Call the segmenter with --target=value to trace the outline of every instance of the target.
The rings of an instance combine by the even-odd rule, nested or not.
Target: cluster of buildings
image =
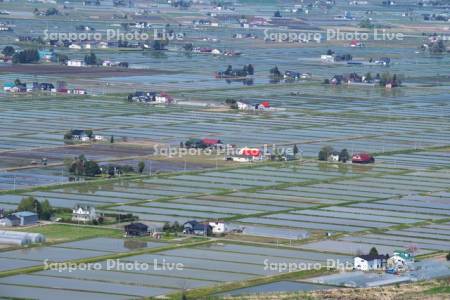
[[[117,67],[128,68],[129,65],[128,62],[118,62],[107,60],[106,60],[102,62],[102,66],[107,67]],[[84,60],[72,59],[71,59],[66,62],[66,64],[67,66],[72,67],[87,67],[87,65]]]
[[[196,47],[192,48],[192,53],[209,54],[217,55],[230,56],[240,56],[241,54],[241,52],[230,50],[226,50],[222,51],[216,48],[202,47]]]
[[[174,98],[168,94],[164,92],[152,92],[136,91],[136,92],[128,95],[128,101],[133,102],[137,102],[151,104],[170,104],[174,103]]]
[[[183,224],[183,234],[189,234],[201,236],[206,236],[224,234],[229,231],[225,223],[221,221],[210,221],[200,222],[196,220],[192,220]]]
[[[264,111],[271,110],[270,102],[268,101],[262,101],[254,100],[256,101],[246,100],[240,100],[236,101],[235,106],[238,110],[247,111]]]
[[[24,226],[33,225],[37,223],[38,223],[38,216],[36,213],[28,211],[23,211],[19,212],[13,213],[7,216],[0,218],[0,226],[3,227],[7,227]]]
[[[38,91],[57,93],[67,94],[86,95],[87,91],[84,89],[75,88],[73,89],[68,89],[65,82],[61,81],[57,82],[56,86],[52,83],[42,82],[44,83],[34,82],[31,85],[24,82],[16,81],[14,82],[5,82],[3,85],[3,89],[5,92],[18,93],[25,93],[40,92]]]
[[[183,145],[184,147],[189,148],[196,148],[200,149],[213,148],[219,148],[223,147],[223,142],[219,139],[205,138],[201,139],[195,138],[189,138]]]
[[[101,141],[105,140],[105,137],[101,135],[96,135],[91,131],[93,130],[72,129],[65,134],[64,137],[65,140],[73,140],[85,142],[94,141]]]
[[[353,265],[355,270],[368,271],[376,271],[383,270],[388,273],[397,274],[408,270],[408,265],[414,262],[414,258],[413,254],[409,251],[401,250],[395,250],[392,256],[379,254],[373,255],[361,255],[354,257],[354,263]]]

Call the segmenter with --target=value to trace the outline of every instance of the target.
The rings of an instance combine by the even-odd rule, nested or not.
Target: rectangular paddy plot
[[[300,248],[321,251],[338,252],[342,253],[355,254],[359,251],[368,252],[371,247],[376,247],[380,252],[392,254],[395,249],[405,249],[413,247],[417,250],[416,254],[424,254],[439,251],[448,251],[450,248],[450,224],[434,224],[418,227],[411,227],[399,230],[388,230],[382,233],[367,234],[354,236],[348,236],[334,240],[321,241],[307,244],[300,246]]]
[[[0,265],[0,271],[4,271],[34,266],[43,265],[45,260],[59,262],[70,260],[75,260],[100,256],[117,253],[133,251],[139,248],[157,248],[166,246],[168,244],[161,242],[143,242],[136,244],[131,240],[127,240],[108,238],[93,238],[91,239],[83,240],[59,244],[43,247],[35,247],[31,248],[0,252],[0,261],[5,262]]]
[[[84,295],[88,299],[95,299],[96,292],[102,295],[112,295],[112,299],[119,298],[131,298],[163,295],[175,292],[182,288],[186,289],[217,285],[225,282],[238,281],[269,275],[279,274],[278,270],[271,269],[266,267],[266,263],[315,263],[325,265],[328,258],[343,261],[351,261],[352,257],[344,255],[326,254],[290,248],[269,247],[250,245],[221,243],[185,248],[181,248],[153,253],[124,257],[113,262],[107,261],[100,262],[101,269],[87,271],[82,269],[71,272],[67,271],[48,270],[36,272],[31,274],[6,277],[0,279],[0,286],[5,289],[6,295],[12,295],[16,292],[10,290],[19,287],[24,289],[24,294],[33,291],[36,297],[41,298],[46,295],[58,295],[59,289],[68,289],[69,298],[78,295]],[[60,247],[95,247],[84,242],[95,242],[102,245],[101,249],[115,250],[119,248],[112,240],[96,239],[61,244]],[[175,263],[182,264],[182,268],[174,270],[165,269],[161,267],[168,263]],[[125,268],[119,264],[130,263],[149,266],[147,268]]]

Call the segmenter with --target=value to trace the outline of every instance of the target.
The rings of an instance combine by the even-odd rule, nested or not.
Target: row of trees
[[[24,197],[20,202],[17,208],[17,211],[30,211],[34,212],[38,214],[39,219],[44,220],[50,220],[51,217],[54,211],[53,207],[52,207],[47,199],[45,199],[42,203],[35,198],[31,196],[27,196],[29,197]]]
[[[86,159],[86,158],[82,153],[81,155],[69,161],[66,161],[66,167],[69,172],[74,175],[79,176],[88,176],[92,177],[101,174],[101,170],[99,166],[95,161]]]
[[[102,174],[102,172],[112,177],[123,174],[128,173],[135,173],[136,171],[133,166],[127,165],[115,165],[111,164],[101,168],[98,163],[92,160],[88,160],[82,153],[81,155],[65,162],[66,168],[71,174],[78,176],[86,176],[93,177]],[[140,161],[137,166],[137,172],[142,174],[145,168],[145,161]]]
[[[21,63],[25,64],[30,63],[34,63],[39,62],[40,58],[38,50],[34,49],[25,49],[25,50],[18,52],[14,53],[12,57],[12,61],[14,64]]]

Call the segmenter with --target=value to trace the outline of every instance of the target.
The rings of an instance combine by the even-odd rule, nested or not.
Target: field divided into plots
[[[131,251],[135,249],[136,245],[131,241],[109,238],[93,238],[93,239],[57,244],[51,246],[37,247],[0,252],[0,259],[2,263],[0,266],[0,271],[5,271],[34,266],[40,266],[44,265],[44,260],[47,259],[51,262],[61,262],[71,260],[76,260],[89,258],[111,254]],[[144,242],[139,244],[139,247],[146,248],[158,248],[166,246],[168,243],[158,242]]]
[[[270,263],[291,263],[298,266],[310,264],[326,265],[328,259],[338,260],[342,262],[351,261],[351,257],[346,255],[324,254],[308,251],[289,248],[277,248],[239,244],[220,243],[214,244],[168,250],[147,254],[128,256],[114,262],[108,261],[98,261],[99,269],[67,271],[46,270],[24,275],[16,275],[0,278],[0,286],[3,296],[12,297],[34,297],[50,299],[60,299],[63,289],[67,299],[77,299],[81,296],[87,299],[131,299],[139,297],[164,295],[186,289],[218,285],[227,282],[239,281],[286,272],[266,267]],[[61,258],[72,250],[95,251],[102,253],[113,253],[126,251],[124,240],[97,238],[88,240],[73,242],[42,248],[42,252],[38,255],[28,253],[17,258],[32,262],[36,259],[42,259],[47,255],[51,255],[49,248],[55,253],[59,252]],[[134,268],[122,268],[120,264],[130,263],[148,267]],[[173,270],[163,268],[171,263],[180,264],[181,268]],[[147,247],[154,248],[164,245],[163,243],[148,243]],[[17,252],[4,252],[6,256],[17,254]]]
[[[27,192],[22,195],[10,194],[0,195],[0,202],[9,205],[17,205],[23,196],[33,196],[39,199],[48,199],[53,206],[70,208],[79,202],[93,205],[105,212],[133,213],[142,220],[154,222],[177,222],[181,223],[194,219],[229,219],[243,225],[257,225],[288,229],[346,232],[355,232],[395,226],[402,224],[412,224],[426,220],[440,220],[448,216],[445,210],[448,204],[444,195],[448,195],[450,174],[447,169],[416,170],[410,166],[393,166],[388,163],[380,162],[375,165],[344,165],[320,164],[315,162],[293,163],[278,165],[254,165],[242,168],[203,171],[160,177],[148,177],[138,180],[124,180],[111,183],[74,187],[57,188],[48,190]],[[428,152],[422,156],[429,156]]]
[[[445,223],[441,224],[433,224],[422,226],[415,226],[397,230],[388,230],[381,233],[373,233],[360,235],[348,236],[343,237],[336,240],[328,240],[310,243],[300,246],[303,249],[308,249],[318,251],[339,252],[337,253],[355,254],[362,251],[364,253],[369,251],[371,247],[376,247],[380,253],[392,253],[397,249],[415,249],[416,255],[425,254],[438,251],[448,251],[450,248],[450,223]]]
[[[287,191],[291,196],[322,200],[324,204],[332,204],[324,208],[314,209],[303,207],[299,210],[292,210],[286,213],[272,213],[259,217],[240,218],[240,222],[284,227],[303,228],[319,230],[352,232],[385,228],[402,224],[412,224],[425,221],[444,219],[449,217],[450,204],[448,200],[450,184],[450,173],[446,170],[405,172],[401,174],[386,174],[382,176],[372,177],[368,176],[356,179],[342,180],[331,183],[323,183],[291,187],[275,192],[282,195]],[[332,206],[336,203],[340,206]]]
[[[62,137],[66,130],[90,128],[97,134],[121,138],[167,142],[176,145],[192,136],[203,137],[207,136],[219,138],[226,143],[242,146],[260,146],[266,144],[300,144],[304,155],[315,156],[323,143],[329,143],[338,148],[346,148],[355,152],[360,151],[379,152],[424,147],[448,145],[449,124],[446,119],[450,113],[450,108],[433,97],[427,100],[420,98],[408,98],[408,104],[388,98],[381,107],[374,107],[372,102],[355,96],[349,91],[342,91],[343,94],[330,101],[331,95],[314,93],[314,88],[306,86],[305,93],[311,92],[310,96],[287,96],[292,89],[286,86],[286,95],[282,93],[269,99],[275,106],[290,107],[285,111],[275,111],[265,114],[247,114],[234,111],[215,111],[192,105],[178,105],[167,107],[148,106],[127,103],[123,100],[112,98],[101,99],[97,97],[77,98],[77,111],[73,111],[73,98],[47,99],[4,100],[0,112],[0,125],[5,129],[1,133],[0,150],[11,150],[60,147],[64,145]],[[267,99],[266,89],[251,91],[239,91],[246,96],[256,92],[255,99],[262,98]],[[190,97],[188,92],[181,97]],[[229,90],[226,97],[231,97]],[[352,98],[344,97],[347,93]]]

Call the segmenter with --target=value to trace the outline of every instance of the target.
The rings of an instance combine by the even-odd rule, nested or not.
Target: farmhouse
[[[229,160],[239,162],[250,162],[254,161],[263,160],[264,158],[263,154],[261,150],[257,148],[251,148],[245,147],[241,149],[240,148],[238,155],[232,156],[233,157],[228,157],[227,160]]]
[[[209,226],[213,227],[212,228],[212,233],[215,234],[223,234],[227,232],[228,230],[225,223],[221,221],[211,221],[213,222],[209,222]]]
[[[389,255],[361,255],[354,258],[354,268],[358,270],[366,271],[377,270],[381,269],[385,267],[388,259],[389,259]]]
[[[124,228],[126,236],[144,236],[148,234],[148,226],[142,223],[131,223],[127,225]]]
[[[88,141],[90,140],[90,136],[87,134],[85,130],[84,130],[74,129],[76,130],[71,130],[72,138],[74,140]]]
[[[374,157],[370,154],[366,153],[357,153],[352,156],[352,163],[366,164],[370,163],[374,163],[375,161]]]
[[[186,234],[191,234],[203,236],[207,236],[211,235],[212,231],[212,227],[209,224],[201,223],[195,220],[191,220],[183,224],[183,233]]]
[[[211,148],[216,147],[220,147],[222,145],[222,141],[219,139],[215,139],[205,138],[200,141],[206,146],[204,147]]]
[[[164,92],[156,93],[158,92],[150,92],[136,91],[135,93],[131,94],[128,95],[128,101],[134,102],[149,103],[168,104],[173,103],[174,99],[168,94]]]
[[[85,67],[86,65],[84,61],[80,60],[68,60],[67,62],[67,66],[74,67]]]
[[[266,110],[270,109],[270,103],[267,101],[261,101],[263,102],[257,101],[252,101],[254,102],[240,100],[236,102],[238,109],[241,110],[247,111],[250,110]]]
[[[20,212],[14,213],[13,215],[20,219],[20,226],[32,225],[37,223],[38,221],[38,216],[36,213],[28,211],[22,211]]]
[[[78,204],[73,208],[72,213],[72,221],[81,222],[91,222],[97,219],[96,210],[95,212],[95,207],[87,205],[82,205]]]

